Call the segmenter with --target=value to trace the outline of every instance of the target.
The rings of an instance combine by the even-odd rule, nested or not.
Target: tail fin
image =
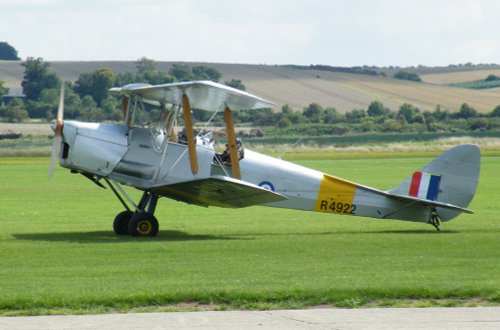
[[[461,208],[467,208],[476,193],[480,169],[480,152],[479,147],[472,145],[460,145],[446,151],[441,155],[414,173],[409,177],[400,185],[391,190],[389,193],[396,195],[413,197],[457,206]],[[461,211],[437,207],[436,211],[442,221],[447,221],[452,219],[459,215]]]

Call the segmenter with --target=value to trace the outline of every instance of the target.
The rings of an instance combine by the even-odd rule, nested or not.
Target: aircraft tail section
[[[446,151],[441,155],[409,176],[402,184],[389,191],[390,195],[397,196],[410,200],[427,201],[429,205],[434,205],[438,216],[443,221],[447,221],[453,219],[462,212],[467,212],[467,208],[476,193],[480,169],[480,151],[478,147],[474,145],[460,145]],[[454,207],[440,207],[439,204],[446,204]]]

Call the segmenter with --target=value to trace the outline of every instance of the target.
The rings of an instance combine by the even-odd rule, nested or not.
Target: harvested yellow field
[[[491,74],[495,75],[500,76],[500,69],[492,69],[490,70],[464,71],[465,72],[454,72],[446,73],[430,74],[420,75],[421,79],[426,83],[447,85],[453,83],[457,83],[469,81],[480,80],[484,79]]]
[[[423,83],[418,83],[388,78],[345,73],[297,69],[289,67],[270,65],[227,64],[209,63],[183,63],[191,66],[205,65],[217,68],[222,74],[221,82],[239,78],[247,86],[247,91],[270,100],[276,104],[276,111],[280,110],[283,105],[288,104],[295,110],[301,110],[315,101],[324,107],[333,107],[342,113],[356,109],[366,109],[371,102],[377,100],[392,110],[397,110],[402,103],[410,103],[424,110],[434,110],[438,104],[444,110],[457,111],[464,102],[483,113],[491,112],[500,102],[500,89],[476,90],[457,88],[446,86],[450,82],[465,81],[485,78],[489,74],[500,74],[500,69],[482,70],[458,72],[428,74],[422,75]],[[119,73],[128,71],[135,72],[135,62],[106,61],[108,62],[52,62],[50,68],[61,78],[68,81],[76,81],[81,73],[90,72],[98,68],[107,67]],[[19,62],[0,61],[0,80],[6,81],[6,87],[13,88],[20,87],[24,69]],[[168,71],[174,62],[156,62],[159,71]]]

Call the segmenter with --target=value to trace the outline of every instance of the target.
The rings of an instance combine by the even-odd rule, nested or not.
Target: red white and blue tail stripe
[[[435,201],[437,200],[441,178],[441,176],[419,171],[418,171],[413,174],[410,186],[409,192],[409,196]]]

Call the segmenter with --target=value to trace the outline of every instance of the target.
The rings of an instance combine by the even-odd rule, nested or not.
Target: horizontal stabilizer
[[[239,180],[223,176],[213,176],[209,178],[167,185],[155,186],[149,190],[163,196],[188,203],[204,206],[215,206],[227,208],[239,208],[286,200],[287,198],[280,194],[267,190],[255,185]]]
[[[416,204],[424,205],[424,206],[437,208],[437,207],[465,213],[471,214],[474,212],[470,210],[469,209],[446,203],[439,202],[426,199],[416,198],[418,197],[405,196],[390,194],[389,192],[388,196],[399,200],[407,202],[411,205]]]
[[[448,203],[437,201],[416,197],[406,195],[402,195],[396,194],[391,191],[384,191],[370,187],[361,185],[357,185],[358,189],[364,190],[373,193],[384,196],[390,199],[399,201],[404,203],[400,209],[395,209],[393,213],[390,213],[382,217],[392,216],[392,215],[402,210],[412,206],[422,206],[430,209],[434,209],[447,210],[453,211],[455,213],[466,213],[471,214],[474,212],[463,207]],[[403,220],[409,220],[405,219],[397,218]]]

